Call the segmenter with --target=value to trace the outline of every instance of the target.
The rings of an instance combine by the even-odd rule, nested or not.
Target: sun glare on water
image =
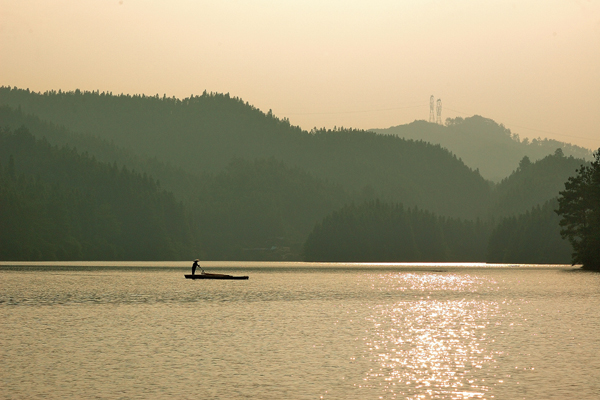
[[[485,333],[492,316],[499,313],[499,303],[469,299],[455,299],[462,293],[475,293],[483,284],[487,288],[496,284],[493,280],[466,275],[424,274],[384,274],[373,277],[373,285],[383,290],[395,289],[412,295],[407,300],[371,307],[370,328],[366,330],[363,339],[366,355],[377,368],[367,372],[364,378],[364,386],[379,386],[393,397],[422,398],[423,393],[427,393],[427,398],[449,398],[458,399],[483,398],[490,388],[490,384],[499,384],[501,380],[487,378],[489,370],[494,368],[495,356],[492,344]],[[456,295],[444,299],[449,292]],[[444,294],[441,298],[435,293]]]

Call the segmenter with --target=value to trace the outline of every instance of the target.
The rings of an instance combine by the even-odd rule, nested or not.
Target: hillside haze
[[[468,166],[479,171],[484,178],[498,182],[510,175],[516,168],[520,160],[526,156],[533,162],[553,153],[559,147],[565,155],[588,160],[592,159],[592,152],[588,149],[555,140],[537,138],[530,141],[526,139],[521,140],[519,135],[490,119],[476,115],[468,118],[446,119],[446,125],[441,125],[419,120],[409,124],[396,126],[385,129],[372,129],[372,131],[382,134],[389,134],[408,139],[421,140],[434,144],[438,144],[452,152],[462,159]]]
[[[51,146],[46,140],[34,138],[24,126],[16,130],[0,129],[0,245],[0,260],[168,260],[191,257],[198,252],[189,216],[181,203],[170,193],[161,190],[160,185],[150,177],[113,164],[101,163],[89,156],[80,154],[72,148]]]
[[[427,209],[440,214],[456,217],[473,218],[485,214],[490,191],[489,185],[481,176],[440,146],[357,130],[347,129],[304,131],[269,113],[264,113],[239,99],[228,95],[207,93],[181,100],[173,98],[118,95],[95,92],[49,92],[40,94],[14,88],[2,87],[0,91],[0,103],[65,127],[72,131],[105,139],[136,154],[155,158],[193,174],[221,171],[232,159],[239,158],[250,160],[273,157],[293,167],[299,167],[318,177],[343,186],[357,197],[381,198]]]
[[[445,126],[417,121],[401,129],[412,129],[419,140],[354,129],[317,129],[307,132],[229,95],[207,93],[185,99],[122,95],[94,92],[49,92],[41,94],[5,87],[0,88],[0,123],[7,145],[0,154],[0,165],[7,202],[0,215],[0,223],[17,229],[18,221],[10,216],[30,214],[40,216],[41,226],[30,218],[23,237],[10,243],[28,243],[21,257],[102,259],[123,257],[178,258],[187,255],[216,260],[292,260],[305,259],[392,261],[495,261],[518,262],[521,258],[530,262],[565,261],[570,248],[556,245],[561,241],[553,206],[559,191],[585,160],[564,153],[587,150],[549,141],[525,143],[496,122],[480,117],[452,120]],[[444,136],[450,142],[471,142],[473,160],[510,171],[498,184],[488,180],[443,146],[425,141],[426,136]],[[89,216],[76,214],[86,202],[79,193],[101,199],[92,204],[93,223],[81,223]],[[136,226],[127,207],[137,207],[155,222],[152,229],[145,221]],[[113,199],[127,199],[135,189],[161,200],[151,204],[134,195],[127,205]],[[65,170],[61,153],[92,167],[75,167],[73,171]],[[128,230],[140,240],[124,248],[119,237]],[[519,154],[528,149],[551,153],[536,160]],[[55,212],[42,200],[46,198],[59,205],[61,195],[68,201]],[[80,178],[87,174],[102,183],[97,189]],[[543,241],[513,240],[525,232]],[[39,195],[32,195],[28,181],[39,185]],[[52,226],[65,227],[64,234],[54,234]],[[122,182],[140,179],[140,185],[128,186]],[[144,235],[145,229],[158,230],[160,235]],[[159,250],[161,240],[168,244],[156,253],[142,249]],[[115,196],[96,195],[103,188]],[[19,196],[24,199],[25,207],[16,207]],[[12,245],[4,249],[3,257],[11,253]],[[167,224],[167,215],[178,216]],[[105,232],[103,237],[87,231]]]

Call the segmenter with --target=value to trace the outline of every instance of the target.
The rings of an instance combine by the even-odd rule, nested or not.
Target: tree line
[[[441,217],[427,211],[416,208],[406,208],[399,204],[386,203],[376,200],[366,202],[360,205],[347,205],[329,215],[316,225],[304,244],[303,253],[305,261],[389,262],[421,262],[482,261],[485,256],[485,238],[489,236],[491,225],[480,220],[470,221]]]
[[[163,96],[142,96],[114,95],[110,93],[76,91],[70,92],[50,91],[42,94],[16,88],[0,87],[0,102],[25,116],[33,115],[74,132],[103,139],[140,157],[153,158],[195,176],[222,172],[235,157],[249,160],[274,158],[292,167],[301,168],[317,178],[341,185],[351,194],[400,202],[408,206],[418,206],[443,215],[466,218],[474,218],[485,213],[490,194],[490,186],[477,171],[468,167],[454,155],[437,145],[359,130],[342,128],[303,130],[290,124],[288,120],[278,118],[271,112],[263,112],[237,98],[224,94],[204,93],[180,100]],[[95,155],[96,148],[89,148],[90,153]],[[39,137],[44,133],[32,132]],[[53,144],[55,139],[46,137]]]
[[[594,153],[594,162],[580,166],[575,175],[567,178],[562,191],[557,196],[521,214],[472,222],[442,217],[417,209],[406,209],[400,204],[382,203],[378,201],[366,202],[358,206],[350,205],[330,214],[317,224],[306,240],[304,247],[304,258],[310,261],[436,261],[440,262],[463,261],[483,261],[495,263],[561,264],[566,263],[581,264],[584,269],[600,271],[600,149]],[[538,162],[538,169],[525,159],[515,173],[520,181],[524,179],[521,175],[533,171],[552,171],[553,162],[565,157],[559,149],[556,153]],[[543,174],[531,175],[543,180]]]
[[[159,182],[147,174],[133,171],[124,166],[102,162],[69,146],[53,146],[43,139],[37,139],[23,127],[13,130],[5,128],[0,131],[0,223],[2,235],[0,259],[47,260],[136,260],[204,258],[209,259],[298,259],[302,243],[315,222],[349,201],[349,195],[343,188],[315,178],[301,169],[289,167],[275,159],[258,159],[252,162],[235,158],[221,173],[204,175],[193,179],[196,196],[184,203],[170,192],[163,190]]]
[[[503,218],[499,223],[489,220],[468,221],[438,216],[418,208],[406,209],[402,205],[371,201],[358,205],[349,205],[329,215],[317,224],[306,240],[303,254],[306,261],[387,262],[474,262],[543,264],[570,263],[572,248],[567,241],[561,240],[559,218],[555,211],[559,203],[554,199],[521,215]]]
[[[184,207],[172,194],[161,189],[158,183],[146,175],[98,161],[69,147],[58,148],[41,139],[36,139],[24,128],[13,130],[0,129],[0,233],[0,258],[6,260],[154,260],[189,259],[198,252],[197,244],[193,239],[189,216]]]
[[[453,260],[516,260],[526,255],[506,247],[528,221],[552,217],[544,203],[557,196],[567,178],[574,175],[584,160],[564,155],[561,149],[535,162],[524,156],[513,173],[497,184],[487,181],[455,155],[438,145],[353,129],[316,129],[306,132],[229,95],[207,93],[181,100],[164,96],[134,96],[95,92],[50,92],[39,94],[18,89],[0,88],[0,102],[11,106],[0,106],[0,124],[9,127],[5,132],[19,130],[24,124],[34,137],[58,151],[68,151],[116,171],[123,170],[146,179],[171,197],[185,219],[182,230],[186,239],[172,240],[178,253],[214,259],[298,259],[309,234],[322,219],[350,204],[368,204],[378,199],[379,204],[400,205],[409,218],[415,247],[407,256]],[[40,175],[40,185],[50,188],[56,180],[43,171],[56,169],[56,158],[41,156],[30,163],[14,153],[16,171],[34,180]],[[61,186],[82,191],[90,190],[80,179],[61,180]],[[111,216],[121,206],[109,206]],[[5,152],[5,169],[11,156]],[[534,253],[533,246],[522,250]],[[48,168],[40,165],[45,157]],[[117,214],[116,221],[128,216]],[[161,151],[166,146],[172,150]]]

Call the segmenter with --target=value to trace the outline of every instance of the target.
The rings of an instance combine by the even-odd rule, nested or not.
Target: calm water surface
[[[543,267],[506,266],[494,269],[483,265],[264,264],[246,263],[212,265],[211,271],[250,275],[249,281],[191,281],[183,278],[188,263],[143,263],[21,265],[14,267],[0,264],[0,399],[108,398],[261,399],[600,399],[600,274],[573,271],[569,266]]]

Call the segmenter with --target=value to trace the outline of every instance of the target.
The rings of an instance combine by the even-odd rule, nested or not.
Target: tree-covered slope
[[[143,156],[130,149],[125,149],[118,146],[113,142],[93,136],[76,133],[64,127],[41,119],[34,115],[25,113],[18,109],[14,109],[8,106],[0,106],[0,127],[14,130],[24,126],[36,138],[42,138],[52,145],[60,147],[68,146],[75,149],[81,153],[86,153],[99,161],[111,164],[115,163],[120,167],[125,166],[130,169],[149,175],[160,182],[162,188],[175,194],[177,198],[187,203],[192,199],[196,198],[203,189],[206,176],[198,173],[193,174],[183,169],[161,161],[154,157]]]
[[[33,114],[44,120],[63,126],[74,132],[98,137],[113,142],[118,146],[146,156],[156,156],[160,159],[185,168],[190,171],[218,171],[224,168],[233,157],[257,158],[269,156],[281,146],[280,140],[286,141],[301,134],[301,130],[273,116],[270,112],[266,114],[237,98],[231,97],[227,94],[206,93],[181,100],[175,98],[122,95],[114,95],[107,93],[74,91],[70,92],[52,91],[41,94],[15,88],[1,87],[0,92],[0,103],[21,110],[26,114]]]
[[[89,149],[95,158],[97,154],[110,162],[110,171],[127,171],[134,167],[149,177],[148,172],[158,171],[162,182],[170,183],[180,189],[177,198],[185,198],[186,219],[174,221],[174,229],[188,230],[192,226],[194,247],[202,250],[190,256],[214,259],[298,259],[301,244],[316,221],[351,200],[347,192],[339,186],[321,180],[298,168],[293,168],[273,159],[260,159],[252,162],[241,159],[232,160],[224,170],[215,174],[190,175],[157,161],[134,155],[97,138],[73,134],[66,130],[0,106],[0,120],[10,126],[21,122],[34,130],[43,139],[38,142],[51,147],[45,138],[50,138],[56,143],[80,144],[78,148]],[[101,181],[73,178],[84,173],[79,166],[71,164],[66,172],[54,173],[60,165],[47,158],[55,150],[48,150],[48,154],[36,150],[28,151],[21,145],[18,154],[14,152],[17,140],[3,142],[0,159],[8,160],[11,154],[17,156],[16,169],[28,177],[35,176],[45,177],[39,183],[44,187],[60,178],[60,185],[70,190],[100,192],[111,195],[114,191],[105,189]],[[107,254],[91,249],[95,243],[104,240],[99,236],[84,238],[86,245],[78,252],[32,253],[35,245],[26,250],[13,246],[15,258],[18,252],[24,258],[56,258],[60,259],[83,258],[113,259],[124,252],[109,248]],[[29,232],[18,239],[19,243],[39,243],[32,237],[38,235],[36,221],[42,220],[23,217],[21,229]],[[127,197],[112,196],[110,209],[130,207],[120,202],[132,203]],[[49,237],[76,237],[79,244],[81,237],[70,233],[70,228],[60,235],[52,233]],[[29,137],[32,143],[36,140],[22,128],[17,128],[22,137]],[[44,208],[45,189],[39,191],[41,197],[35,197]],[[53,225],[55,229],[67,229],[57,219]],[[77,159],[78,151],[72,148],[67,152]],[[100,211],[92,207],[87,210],[93,216]],[[78,158],[89,160],[91,156],[85,155]],[[68,151],[60,145],[61,152]],[[14,129],[6,129],[7,135]],[[55,215],[47,218],[59,218]]]
[[[116,145],[129,147],[134,153],[154,157],[193,174],[207,171],[220,172],[234,157],[250,160],[273,157],[293,167],[299,167],[319,178],[341,185],[354,196],[380,198],[430,210],[441,215],[470,218],[485,214],[489,197],[489,185],[476,171],[472,171],[450,153],[439,146],[362,131],[347,129],[303,131],[273,116],[270,112],[266,114],[236,98],[219,94],[205,94],[184,99],[120,95],[92,92],[50,92],[43,94],[5,87],[0,89],[0,104],[7,104],[74,131],[113,141]]]
[[[172,194],[163,191],[153,179],[118,166],[99,162],[68,147],[53,147],[48,142],[35,138],[23,127],[15,131],[3,129],[0,133],[0,257],[5,260],[141,260],[190,259],[200,250],[193,238],[193,231],[183,205],[175,200]]]
[[[455,262],[482,261],[485,257],[485,251],[490,229],[490,224],[479,221],[474,222],[440,217],[426,211],[415,209],[406,209],[402,205],[375,201],[369,201],[358,206],[348,205],[328,215],[316,225],[305,242],[303,256],[306,261],[357,262]]]
[[[462,159],[469,167],[479,170],[484,178],[497,182],[509,175],[521,159],[526,156],[534,162],[554,152],[557,148],[561,148],[565,155],[590,160],[592,155],[591,150],[554,140],[545,139],[521,140],[517,134],[513,134],[510,130],[492,120],[477,115],[467,118],[447,119],[445,126],[421,121],[416,121],[412,123],[384,129],[373,129],[374,133],[391,134],[404,138],[424,141],[435,144],[439,144],[452,152]]]
[[[400,202],[409,207],[417,206],[447,216],[472,218],[485,214],[490,191],[489,184],[475,171],[471,170],[455,157],[440,147],[421,142],[407,141],[391,136],[378,135],[371,132],[348,129],[339,130],[314,130],[305,145],[306,150],[290,156],[292,160],[300,155],[303,157],[302,166],[308,170],[333,182],[340,183],[349,190],[365,194],[372,193],[371,198],[379,198],[387,201]]]
[[[333,185],[315,178],[310,174],[297,168],[288,167],[283,162],[270,158],[251,161],[236,158],[221,172],[212,177],[199,197],[194,209],[199,211],[195,224],[201,228],[198,236],[206,250],[205,256],[210,259],[266,260],[299,259],[300,248],[306,237],[317,221],[350,201],[348,194],[339,185]]]
[[[226,95],[204,95],[183,100],[75,92],[38,94],[2,87],[0,98],[17,100],[16,108],[0,105],[0,127],[7,127],[0,157],[3,168],[3,202],[13,206],[0,209],[3,219],[16,228],[16,220],[25,221],[5,247],[22,258],[155,259],[170,257],[259,260],[298,259],[302,242],[312,243],[313,259],[326,256],[328,260],[413,261],[483,261],[487,252],[489,233],[496,227],[494,259],[503,251],[504,239],[530,220],[525,217],[511,218],[556,197],[567,179],[584,160],[564,156],[561,149],[534,163],[523,157],[514,173],[495,186],[439,145],[352,129],[316,130],[305,132]],[[164,194],[155,182],[156,178],[175,195]],[[167,226],[164,210],[177,210]],[[141,186],[136,189],[122,189],[131,181]],[[141,212],[149,213],[143,222],[135,223]],[[129,194],[118,194],[109,180]],[[485,222],[471,222],[477,216],[491,218]],[[132,193],[147,193],[149,203]],[[338,217],[343,222],[342,227],[331,228]],[[347,206],[379,198],[360,207]],[[450,128],[426,123],[433,130]],[[49,116],[49,122],[29,113]],[[142,145],[123,148],[130,141]],[[118,112],[117,104],[128,105]],[[406,229],[394,227],[395,221]],[[87,127],[84,133],[73,131]]]
[[[486,260],[495,263],[520,263],[543,264],[566,264],[570,262],[573,249],[569,242],[561,238],[559,222],[560,218],[555,212],[558,208],[558,203],[555,197],[541,206],[536,206],[522,214],[501,219],[499,223],[494,229],[490,236]]]
[[[564,185],[568,178],[575,175],[578,168],[583,164],[588,164],[585,160],[572,157],[565,157],[560,148],[553,153],[533,163],[526,157],[521,160],[517,169],[508,177],[495,186],[493,193],[493,199],[490,214],[495,217],[517,215],[525,212],[536,206],[541,205],[558,196],[559,191],[564,190]]]
[[[543,205],[534,207],[521,215],[501,218],[496,225],[491,221],[468,221],[440,217],[425,211],[414,209],[405,209],[402,205],[377,202],[368,202],[358,206],[352,205],[346,206],[328,215],[313,228],[304,245],[304,257],[305,261],[338,262],[350,261],[363,262],[479,262],[502,263],[561,264],[569,263],[573,249],[568,241],[562,239],[560,233],[559,218],[555,211],[559,206],[555,197]]]

